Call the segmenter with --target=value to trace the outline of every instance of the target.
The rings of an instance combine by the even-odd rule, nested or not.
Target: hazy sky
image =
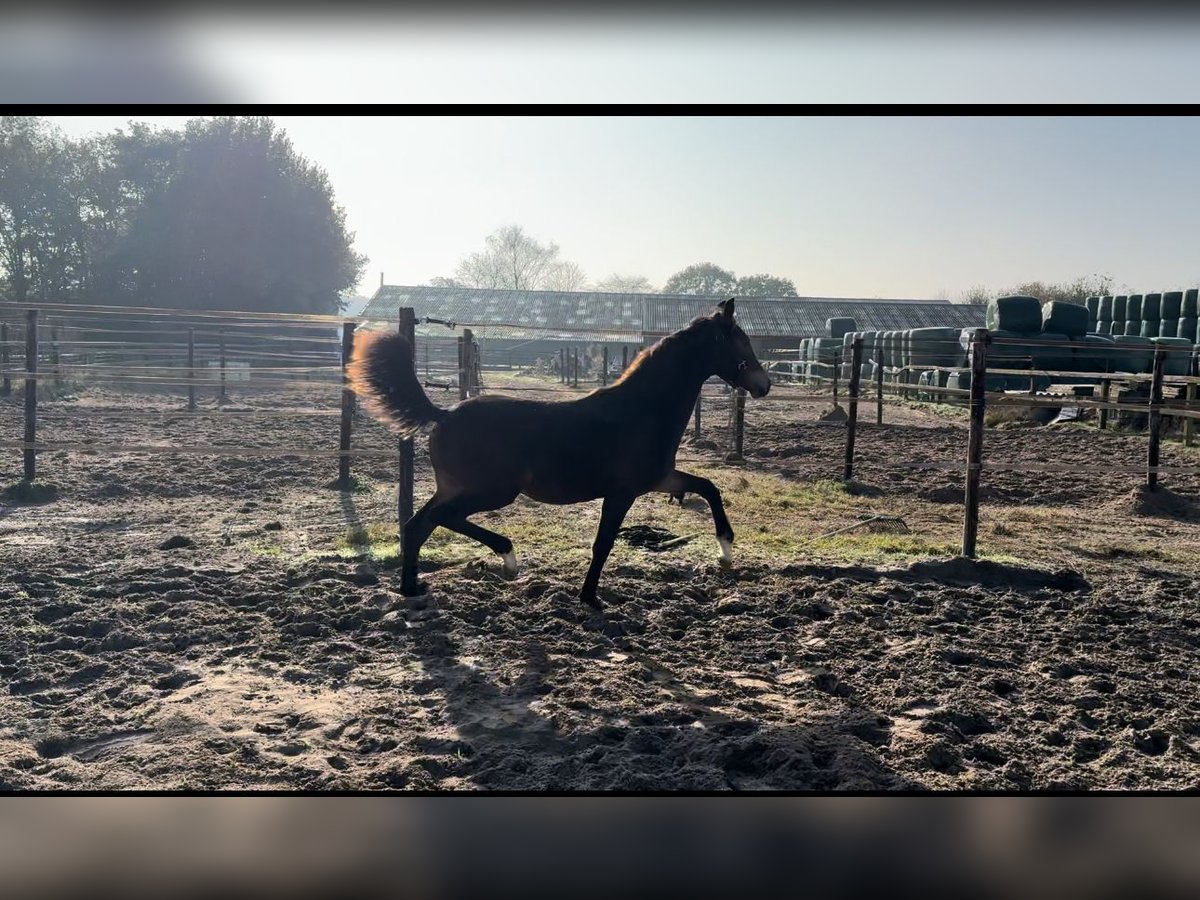
[[[1095,273],[1112,274],[1118,286],[1141,291],[1200,284],[1200,120],[1195,117],[561,117],[322,117],[274,115],[301,153],[327,170],[360,250],[371,258],[360,291],[370,294],[384,271],[388,284],[415,284],[447,274],[497,226],[516,222],[539,240],[558,242],[563,258],[577,261],[594,280],[615,272],[646,275],[656,285],[687,264],[709,260],[740,274],[767,272],[791,278],[802,295],[912,297],[955,296],[976,283],[998,288],[1027,280],[1057,281]],[[130,116],[49,116],[72,136],[120,127]],[[187,118],[137,115],[138,120],[178,128]]]

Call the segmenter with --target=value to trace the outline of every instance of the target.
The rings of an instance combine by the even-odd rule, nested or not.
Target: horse
[[[432,403],[414,374],[413,349],[405,337],[395,333],[366,334],[357,339],[347,372],[349,383],[371,413],[406,438],[427,430],[436,486],[433,496],[403,525],[401,592],[411,597],[427,590],[417,577],[418,554],[438,525],[474,539],[501,556],[505,575],[513,578],[519,571],[511,540],[469,521],[472,514],[505,508],[521,494],[543,503],[567,505],[603,498],[602,510],[589,567],[578,598],[596,610],[603,609],[597,593],[600,575],[625,516],[636,498],[650,492],[663,492],[679,500],[686,492],[702,496],[710,507],[723,565],[731,565],[734,536],[719,490],[710,480],[679,470],[674,463],[678,447],[703,384],[713,375],[759,399],[767,395],[772,384],[735,317],[735,297],[638,354],[618,380],[571,401],[540,401],[482,394],[445,409]]]

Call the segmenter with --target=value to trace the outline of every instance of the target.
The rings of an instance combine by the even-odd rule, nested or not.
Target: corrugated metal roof
[[[480,336],[501,337],[551,337],[575,338],[590,334],[594,340],[639,340],[642,333],[642,295],[578,292],[520,291],[455,288],[386,286],[380,288],[363,311],[363,318],[395,321],[400,307],[411,306],[418,320],[430,316],[472,327]],[[444,326],[421,324],[417,332],[434,334]]]
[[[419,321],[426,315],[472,326],[481,337],[547,337],[618,341],[670,333],[686,326],[693,318],[711,312],[718,299],[695,296],[499,290],[384,285],[380,288],[361,314],[368,320],[396,321],[399,307],[412,306]],[[823,336],[827,318],[854,317],[859,330],[897,330],[920,327],[984,327],[984,307],[933,301],[821,298],[738,298],[737,309],[738,322],[750,337],[795,338]],[[443,326],[421,324],[417,333],[428,334],[447,333]]]

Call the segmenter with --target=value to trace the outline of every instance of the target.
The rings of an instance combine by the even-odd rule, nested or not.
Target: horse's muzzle
[[[769,392],[771,386],[771,382],[765,371],[760,369],[745,379],[744,386],[753,398],[758,399],[766,396]]]

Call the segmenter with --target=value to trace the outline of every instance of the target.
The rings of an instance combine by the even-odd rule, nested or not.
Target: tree
[[[790,279],[764,274],[745,276],[737,279],[737,288],[735,293],[740,296],[791,297],[798,296],[794,283]]]
[[[440,276],[436,276],[428,280],[429,286],[438,287],[455,288],[463,286],[454,278]]]
[[[653,293],[657,291],[646,277],[638,275],[622,275],[614,273],[596,284],[593,289],[598,292],[619,293]]]
[[[519,290],[533,290],[541,287],[559,252],[557,244],[543,245],[527,234],[521,226],[511,225],[499,228],[485,239],[486,248],[465,258],[458,266],[455,278],[464,286],[482,288]]]
[[[557,291],[576,291],[582,289],[586,282],[587,278],[582,268],[573,262],[560,261],[551,264],[547,269],[541,281],[541,289]]]
[[[975,285],[963,293],[957,302],[969,305],[987,305],[994,295],[992,291],[983,285]]]
[[[732,295],[737,293],[737,281],[733,273],[709,262],[693,264],[681,270],[670,277],[664,286],[663,291],[668,294],[718,295]]]
[[[135,298],[141,303],[184,308],[235,308],[251,310],[333,313],[342,307],[342,294],[358,282],[367,260],[351,248],[353,234],[346,230],[344,209],[336,204],[326,172],[296,153],[289,139],[267,117],[223,117],[189,121],[165,183],[150,189],[119,249],[119,257],[133,275]]]
[[[0,265],[4,269],[7,294],[18,303],[31,299],[69,299],[79,294],[84,278],[83,231],[79,208],[81,166],[77,147],[65,139],[61,132],[36,117],[24,116],[0,116]]]
[[[1054,283],[1045,283],[1038,281],[1025,282],[1004,290],[1001,295],[1026,295],[1036,297],[1044,301],[1060,301],[1082,305],[1088,296],[1099,296],[1112,294],[1113,278],[1108,275],[1093,274],[1086,276],[1082,276],[1068,282]]]

